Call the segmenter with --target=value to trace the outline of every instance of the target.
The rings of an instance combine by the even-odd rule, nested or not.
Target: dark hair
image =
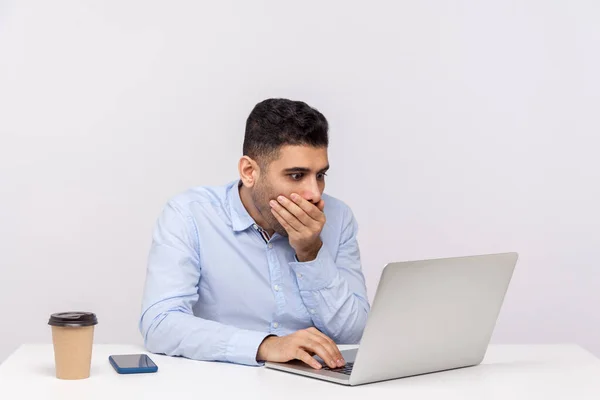
[[[322,113],[303,102],[278,98],[264,100],[256,105],[247,119],[243,149],[243,154],[262,163],[267,163],[276,157],[281,146],[286,145],[308,145],[316,147],[328,147],[328,122]]]

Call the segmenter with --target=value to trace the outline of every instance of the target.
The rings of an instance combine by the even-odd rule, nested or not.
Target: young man
[[[182,356],[200,360],[217,360],[257,366],[263,361],[285,362],[297,358],[318,369],[322,366],[312,356],[318,354],[332,369],[346,364],[335,343],[358,343],[362,335],[369,308],[357,241],[357,224],[349,207],[339,200],[324,194],[325,176],[328,169],[328,123],[321,113],[302,102],[279,99],[268,99],[256,105],[247,120],[242,157],[239,162],[240,179],[222,187],[196,187],[171,199],[158,219],[149,256],[140,327],[146,348],[151,352]]]

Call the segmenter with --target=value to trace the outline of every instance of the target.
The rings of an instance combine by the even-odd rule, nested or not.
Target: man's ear
[[[247,156],[243,156],[239,161],[238,168],[241,180],[244,186],[250,188],[254,186],[260,176],[260,168],[257,162]]]

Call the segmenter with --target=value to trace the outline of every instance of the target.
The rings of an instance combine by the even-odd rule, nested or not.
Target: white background
[[[153,223],[167,199],[191,186],[223,184],[236,178],[246,117],[256,103],[270,96],[303,100],[322,111],[331,122],[330,171],[327,192],[348,202],[360,223],[359,241],[371,300],[385,262],[509,251],[521,254],[493,339],[497,343],[578,343],[600,356],[600,233],[600,163],[599,159],[600,105],[600,4],[596,1],[361,1],[278,1],[160,2],[123,0],[110,2],[74,1],[0,1],[0,362],[22,343],[51,341],[47,319],[51,312],[79,309],[96,311],[100,320],[95,336],[98,343],[142,343],[137,324]]]

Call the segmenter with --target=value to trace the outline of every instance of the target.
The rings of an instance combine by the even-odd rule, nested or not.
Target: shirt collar
[[[242,202],[240,196],[239,189],[241,185],[241,181],[239,180],[232,183],[228,190],[227,194],[229,201],[229,206],[233,230],[236,232],[243,231],[247,229],[255,223],[252,217],[250,216]]]

